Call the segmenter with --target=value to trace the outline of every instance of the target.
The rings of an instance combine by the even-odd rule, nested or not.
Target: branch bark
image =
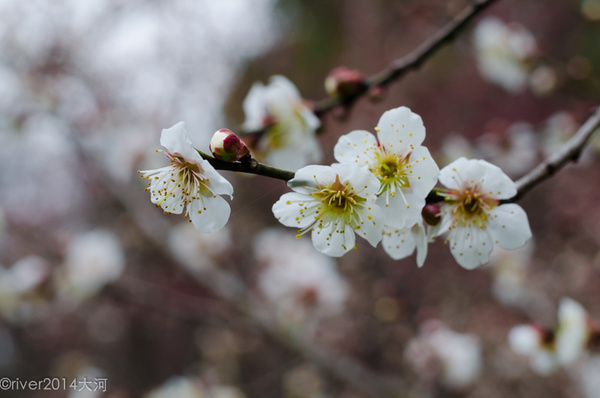
[[[555,174],[569,162],[576,162],[579,158],[584,147],[596,129],[600,127],[600,107],[599,105],[588,119],[562,148],[556,153],[550,156],[535,168],[518,180],[516,182],[517,190],[517,194],[506,202],[515,202],[519,200],[534,187],[546,180]]]
[[[385,86],[398,79],[410,70],[419,68],[421,64],[434,54],[439,49],[449,42],[476,16],[492,4],[498,0],[473,0],[471,5],[465,8],[448,23],[427,40],[405,56],[391,63],[387,70],[368,78],[365,87],[354,95],[349,97],[339,98],[330,98],[322,100],[316,103],[314,112],[317,116],[321,116],[339,105],[349,106],[374,87]]]

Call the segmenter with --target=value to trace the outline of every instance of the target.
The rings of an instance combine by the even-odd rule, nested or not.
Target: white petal
[[[244,130],[258,130],[264,128],[264,119],[267,115],[265,86],[259,82],[255,82],[249,91],[243,102],[243,107],[245,116],[245,120],[242,126]]]
[[[408,174],[408,178],[411,188],[415,194],[424,197],[426,197],[436,184],[440,170],[430,154],[428,149],[422,146],[418,146],[411,154],[410,173]]]
[[[541,342],[541,334],[534,326],[528,325],[520,325],[512,328],[509,333],[508,340],[512,350],[519,354],[530,356],[540,348]]]
[[[532,234],[529,225],[526,213],[519,205],[509,203],[501,205],[491,210],[488,225],[493,237],[495,243],[505,249],[515,249],[521,247],[531,238]]]
[[[200,199],[193,200],[188,206],[189,217],[196,229],[201,232],[208,233],[212,233],[222,229],[227,222],[230,215],[230,207],[227,201],[218,195],[213,197],[200,196]]]
[[[272,210],[276,219],[285,226],[294,227],[301,229],[309,226],[315,222],[316,209],[319,205],[319,201],[312,200],[310,196],[294,192],[284,194],[273,206]]]
[[[440,172],[439,181],[445,186],[450,189],[463,189],[463,184],[469,181],[479,181],[484,175],[486,171],[485,166],[484,166],[475,160],[469,160],[463,157],[461,157],[443,168]]]
[[[208,186],[212,189],[215,194],[222,195],[228,195],[232,198],[233,191],[233,187],[230,182],[220,175],[208,161],[203,159],[199,166],[201,167],[203,176],[209,179]]]
[[[161,145],[167,149],[169,153],[181,155],[183,157],[189,162],[199,162],[203,159],[194,148],[187,132],[185,129],[185,122],[179,122],[170,128],[162,130],[160,141]]]
[[[493,248],[493,243],[489,230],[476,227],[463,227],[452,229],[448,237],[451,252],[456,261],[463,267],[467,269],[473,269],[488,262],[490,254]]]
[[[482,192],[489,194],[492,198],[499,199],[509,199],[516,195],[517,191],[515,183],[498,167],[483,160],[478,160],[476,161],[485,166],[486,170],[484,176],[482,176],[480,185]]]
[[[422,267],[427,256],[428,250],[428,243],[429,243],[427,234],[424,227],[423,227],[422,223],[418,223],[417,225],[413,227],[413,236],[416,243],[417,255],[417,259],[416,257],[418,267]]]
[[[360,219],[353,223],[352,227],[354,227],[355,232],[365,239],[374,247],[382,240],[382,233],[384,226],[384,222],[385,222],[383,213],[380,207],[374,204],[365,204],[363,208],[359,209]]]
[[[380,206],[383,210],[386,224],[396,228],[408,228],[421,220],[421,212],[425,204],[425,198],[416,195],[412,192],[410,190],[402,189],[402,193],[397,191],[394,198],[390,196],[388,200],[386,193],[384,193],[377,199],[376,204]]]
[[[425,128],[422,120],[420,116],[414,113],[408,107],[400,107],[385,112],[381,117],[377,126],[378,138],[383,147],[389,151],[395,152],[401,148],[406,148],[413,149],[421,144],[425,137]]]
[[[353,188],[355,193],[359,194],[359,196],[375,201],[375,195],[376,195],[380,188],[380,182],[369,170],[367,166],[360,167],[352,163],[344,164],[335,163],[331,165],[331,169],[339,176],[340,182],[344,183],[349,182]]]
[[[321,186],[327,186],[335,181],[336,173],[332,167],[317,165],[308,165],[296,171],[294,178],[287,183],[290,188],[297,192],[307,194],[315,192],[302,187],[311,187],[315,188]]]
[[[320,119],[316,116],[314,112],[307,107],[302,104],[297,110],[301,118],[306,125],[307,130],[314,134],[321,125]]]
[[[268,95],[271,99],[282,100],[288,103],[300,103],[302,98],[300,93],[297,88],[289,79],[284,76],[280,75],[275,75],[270,78],[268,89],[269,91]],[[273,99],[269,96],[274,95]]]
[[[382,245],[386,253],[394,260],[399,260],[409,256],[416,250],[416,242],[410,228],[397,229],[392,227],[386,226],[383,233]]]
[[[572,364],[581,354],[588,338],[587,311],[578,303],[570,298],[566,298],[561,300],[558,313],[559,325],[556,337],[556,353],[558,361],[564,365]]]
[[[334,148],[334,156],[337,161],[341,163],[355,163],[360,166],[369,165],[367,166],[374,165],[376,161],[376,157],[375,155],[378,150],[377,140],[373,134],[363,130],[356,130],[340,137]]]
[[[355,235],[351,226],[346,224],[341,220],[335,220],[338,222],[332,222],[321,229],[315,228],[312,232],[312,240],[313,244],[318,251],[333,257],[340,257],[354,248],[355,242]]]

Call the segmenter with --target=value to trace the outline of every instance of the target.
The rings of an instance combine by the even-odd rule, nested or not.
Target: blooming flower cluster
[[[425,137],[425,128],[420,117],[404,106],[384,113],[375,129],[378,133],[377,137],[366,131],[354,131],[340,138],[334,149],[335,158],[340,162],[329,166],[308,166],[299,170],[288,184],[295,192],[286,194],[273,206],[274,215],[283,225],[300,228],[299,235],[312,230],[312,239],[316,249],[331,256],[341,256],[354,247],[355,231],[375,247],[385,236],[387,252],[394,257],[402,258],[412,254],[416,246],[423,247],[422,242],[424,237],[421,216],[426,197],[436,183],[439,170],[427,149],[421,145]]]
[[[474,42],[479,70],[485,79],[502,87],[510,93],[518,93],[524,90],[528,81],[531,61],[537,51],[536,39],[523,27],[517,24],[506,24],[496,17],[488,17],[480,22],[474,30]]]
[[[377,135],[359,129],[340,137],[334,148],[334,157],[339,162],[329,166],[311,165],[300,168],[287,183],[293,191],[283,195],[272,207],[273,214],[283,225],[298,228],[298,237],[310,231],[313,245],[319,252],[338,258],[354,248],[357,234],[374,247],[380,242],[388,255],[394,259],[402,259],[416,253],[418,267],[424,264],[429,242],[446,233],[452,255],[461,266],[471,269],[488,262],[495,244],[505,249],[515,249],[524,245],[531,236],[527,216],[519,205],[500,202],[515,197],[517,190],[514,182],[497,167],[483,160],[458,159],[440,171],[427,148],[422,145],[426,134],[422,118],[404,106],[384,112],[375,128]],[[230,207],[220,194],[232,194],[233,188],[192,145],[182,122],[162,132],[161,141],[170,164],[160,169],[140,172],[143,178],[148,179],[152,202],[164,209],[166,213],[185,213],[196,228],[203,233],[219,231],[229,219]],[[245,146],[230,130],[223,129],[214,134],[211,150],[224,161],[239,161],[249,163],[252,158]],[[277,77],[271,82],[274,88],[254,87],[252,96],[284,96],[276,104],[281,105],[284,97],[290,99],[293,91],[285,78]],[[426,204],[426,200],[438,181],[447,188],[436,192],[443,202]],[[290,148],[298,152],[298,147],[289,142]]]
[[[316,130],[320,127],[320,121],[310,109],[305,105],[299,92],[293,83],[283,76],[272,76],[268,85],[257,82],[252,86],[243,103],[243,107],[246,117],[243,127],[245,131],[264,131],[260,138],[256,147],[256,156],[275,167],[296,170],[309,164],[321,162],[322,153],[315,135]]]
[[[509,333],[509,343],[515,352],[529,357],[532,369],[541,376],[550,374],[560,367],[565,367],[574,363],[584,352],[587,346],[598,332],[594,329],[587,313],[581,305],[572,299],[565,298],[560,301],[558,312],[558,325],[553,329],[548,329],[536,324],[515,326]]]

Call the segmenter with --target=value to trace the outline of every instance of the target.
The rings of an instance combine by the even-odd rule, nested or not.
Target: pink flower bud
[[[351,70],[345,67],[338,67],[329,73],[325,80],[325,88],[327,92],[331,97],[336,98],[340,97],[345,98],[355,95],[365,88],[366,84],[363,74],[359,71],[355,70]]]
[[[248,148],[244,142],[234,133],[228,129],[220,129],[214,133],[209,146],[213,156],[217,159],[229,162],[248,160],[251,156]]]
[[[422,216],[425,222],[430,225],[433,226],[438,225],[441,220],[440,213],[440,209],[437,205],[433,204],[428,204],[423,208],[422,212]]]

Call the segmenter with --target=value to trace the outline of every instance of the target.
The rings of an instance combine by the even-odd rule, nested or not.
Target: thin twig
[[[197,149],[196,149],[199,154],[212,165],[215,169],[254,174],[287,181],[288,181],[294,177],[295,173],[293,172],[276,168],[260,163],[254,159],[247,162],[228,162],[217,159]]]
[[[259,330],[284,349],[313,363],[330,377],[374,398],[397,398],[405,388],[396,378],[392,380],[383,377],[365,367],[357,361],[343,354],[337,355],[321,345],[296,334],[291,334],[275,320],[271,314],[265,312],[264,307],[247,288],[243,280],[233,273],[215,268],[209,272],[193,272],[176,259],[167,244],[166,232],[169,228],[165,225],[158,228],[152,224],[157,218],[148,218],[139,202],[145,200],[135,190],[111,180],[103,171],[94,157],[85,151],[83,147],[78,147],[82,160],[95,178],[97,184],[103,187],[106,192],[124,207],[133,224],[137,227],[141,235],[153,245],[155,249],[188,272],[198,284],[234,308]]]
[[[569,162],[576,162],[579,158],[584,147],[596,129],[600,127],[600,107],[597,107],[588,119],[562,148],[556,153],[550,156],[539,165],[517,181],[516,180],[517,194],[512,198],[506,201],[510,202],[514,202],[519,200],[534,187],[552,176]]]
[[[403,75],[410,70],[419,68],[423,62],[431,56],[444,45],[452,40],[457,33],[461,30],[477,15],[492,4],[498,0],[473,0],[471,5],[465,8],[448,23],[427,40],[421,44],[411,52],[403,57],[391,63],[387,69],[367,79],[366,86],[352,96],[340,98],[330,98],[322,100],[316,103],[314,112],[320,117],[337,106],[342,105],[348,106],[352,104],[371,89],[378,86],[386,86]]]

